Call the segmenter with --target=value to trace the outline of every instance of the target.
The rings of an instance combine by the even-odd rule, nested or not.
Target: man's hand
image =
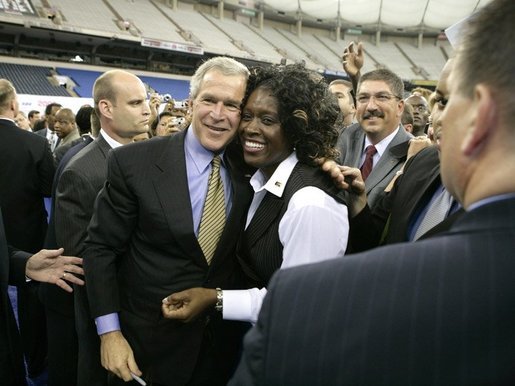
[[[421,150],[427,147],[432,145],[430,138],[424,135],[425,136],[418,136],[411,139],[409,143],[409,147],[407,153],[407,160],[418,153]]]
[[[363,66],[364,62],[364,56],[363,45],[360,41],[356,46],[356,42],[351,42],[344,50],[342,57],[343,68],[347,74],[351,77],[355,77],[359,75],[360,71]]]
[[[190,322],[194,320],[209,307],[215,306],[217,299],[217,293],[215,289],[201,288],[193,288],[172,294],[162,300],[162,313],[165,318],[179,320],[185,322]]]
[[[325,160],[321,159],[317,161],[321,164],[321,169],[329,174],[333,180],[334,183],[339,189],[348,191],[350,200],[348,204],[349,215],[351,218],[360,213],[367,204],[367,199],[365,185],[361,173],[359,169],[346,166],[342,166],[331,160]]]
[[[66,281],[79,285],[84,285],[84,281],[74,275],[85,275],[82,266],[82,259],[77,257],[67,256],[61,256],[65,249],[61,248],[56,250],[42,250],[29,258],[26,265],[25,275],[35,281],[51,283],[56,285],[68,292],[73,292],[72,288]]]
[[[158,112],[161,101],[160,97],[158,93],[153,93],[150,95],[149,102],[150,113],[149,124],[151,124],[158,116],[159,112]]]
[[[136,363],[133,352],[129,344],[120,331],[114,331],[100,335],[101,345],[101,364],[106,370],[110,371],[120,378],[127,382],[132,380],[131,372],[140,377],[142,374]]]

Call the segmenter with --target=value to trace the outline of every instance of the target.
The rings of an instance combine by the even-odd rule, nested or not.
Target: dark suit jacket
[[[23,285],[25,282],[25,266],[30,254],[8,248],[1,216],[2,212],[0,209],[0,378],[3,384],[10,386],[26,385],[22,352],[20,344],[18,329],[16,323],[8,294],[8,284],[17,285]]]
[[[402,166],[406,159],[409,141],[413,136],[405,131],[401,125],[398,132],[391,141],[386,150],[372,170],[365,183],[366,187],[367,199],[369,205],[373,210],[377,201],[384,194],[384,190],[396,173]],[[365,139],[365,132],[359,124],[354,124],[345,129],[339,137],[337,146],[341,154],[340,159],[342,165],[359,168],[362,155],[363,146]]]
[[[166,295],[189,288],[201,286],[207,287],[236,288],[239,284],[234,279],[237,267],[234,251],[238,235],[243,226],[243,220],[251,198],[251,191],[247,180],[239,176],[231,167],[230,160],[226,160],[231,175],[233,192],[232,208],[211,265],[207,264],[194,232],[185,162],[184,143],[185,131],[169,137],[157,138],[129,145],[113,150],[108,157],[108,174],[107,181],[95,204],[95,212],[90,224],[86,249],[83,253],[88,293],[92,314],[96,317],[119,311],[122,332],[128,340],[145,375],[150,375],[158,384],[184,384],[191,378],[206,328],[210,330],[222,366],[230,367],[236,353],[232,352],[239,337],[231,331],[230,323],[221,321],[219,313],[210,315],[210,322],[203,318],[188,324],[163,319],[161,315],[161,301]]]
[[[96,139],[77,154],[65,167],[58,181],[55,197],[55,237],[58,245],[64,247],[66,254],[83,257],[84,244],[87,234],[87,228],[93,213],[95,200],[106,179],[107,169],[107,154],[112,148],[100,134]],[[70,307],[74,302],[75,312],[75,320],[79,344],[78,385],[104,385],[106,380],[106,371],[100,366],[99,342],[89,310],[85,287],[74,286],[73,298],[55,294],[63,301],[68,303],[67,309],[71,314],[74,310]]]
[[[71,158],[86,146],[94,140],[90,136],[87,137],[81,137],[74,146],[70,148],[62,158],[57,168],[54,178],[52,188],[52,203],[51,210],[47,232],[45,239],[44,247],[48,249],[56,249],[62,246],[56,240],[55,213],[55,206],[57,186],[61,175]],[[46,283],[40,283],[40,295],[44,303],[47,308],[52,308],[55,312],[72,317],[74,316],[73,301],[73,295],[53,285]],[[70,252],[66,251],[66,254],[71,255],[72,248],[68,248]],[[86,228],[88,225],[84,224]],[[70,218],[68,219],[72,222]]]
[[[0,205],[3,209],[3,217],[7,239],[12,246],[30,252],[37,252],[42,248],[47,226],[47,215],[44,205],[43,197],[50,197],[54,169],[53,158],[46,140],[29,132],[22,130],[11,121],[4,119],[0,119],[0,170]]]
[[[427,204],[437,188],[441,183],[439,168],[440,164],[438,150],[434,145],[421,151],[407,161],[402,175],[398,177],[391,191],[379,199],[373,211],[367,205],[362,212],[350,220],[350,233],[349,237],[353,252],[361,251],[378,246],[382,236],[385,236],[384,244],[408,241],[409,226],[413,220]],[[384,230],[388,221],[388,229]]]
[[[313,265],[279,271],[273,278],[256,327],[245,337],[245,353],[232,385],[378,385],[430,385],[515,384],[515,289],[513,282],[515,267],[515,197],[485,205],[463,215],[449,231],[437,237],[415,243],[402,243]]]

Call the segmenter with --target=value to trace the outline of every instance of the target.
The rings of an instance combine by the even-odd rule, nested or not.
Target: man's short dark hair
[[[40,114],[40,112],[36,110],[31,110],[30,112],[29,110],[28,117],[29,119],[34,117],[35,115]]]
[[[46,116],[51,115],[53,107],[57,107],[61,108],[62,106],[61,104],[53,102],[53,103],[48,104],[45,109],[45,114]]]

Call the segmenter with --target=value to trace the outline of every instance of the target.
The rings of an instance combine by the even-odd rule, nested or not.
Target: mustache
[[[378,110],[373,110],[371,111],[367,111],[363,114],[362,118],[365,119],[369,119],[367,118],[373,117],[384,118],[384,113]]]

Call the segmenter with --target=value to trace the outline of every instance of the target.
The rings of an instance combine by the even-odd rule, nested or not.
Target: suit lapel
[[[386,177],[391,171],[402,163],[406,157],[408,145],[407,141],[411,138],[402,127],[401,127],[388,146],[385,151],[372,170],[366,182],[367,194]]]
[[[161,205],[169,227],[177,242],[186,250],[192,251],[192,258],[200,265],[207,265],[194,232],[192,215],[186,170],[184,144],[185,132],[181,132],[168,137],[162,141],[162,146],[160,150],[151,172],[156,174],[152,177],[155,192]]]
[[[362,127],[359,124],[356,131],[353,134],[351,138],[352,142],[351,149],[355,151],[349,155],[349,159],[350,163],[346,166],[352,166],[360,169],[360,164],[365,137],[365,133]]]
[[[232,203],[231,210],[227,218],[226,224],[213,258],[212,266],[218,263],[221,255],[225,255],[227,248],[232,248],[235,244],[244,226],[244,219],[250,205],[250,201],[252,196],[249,179],[241,175],[239,170],[236,171],[232,170],[234,166],[231,162],[230,158],[226,153],[225,160],[231,179],[231,183],[233,192],[232,197]]]

